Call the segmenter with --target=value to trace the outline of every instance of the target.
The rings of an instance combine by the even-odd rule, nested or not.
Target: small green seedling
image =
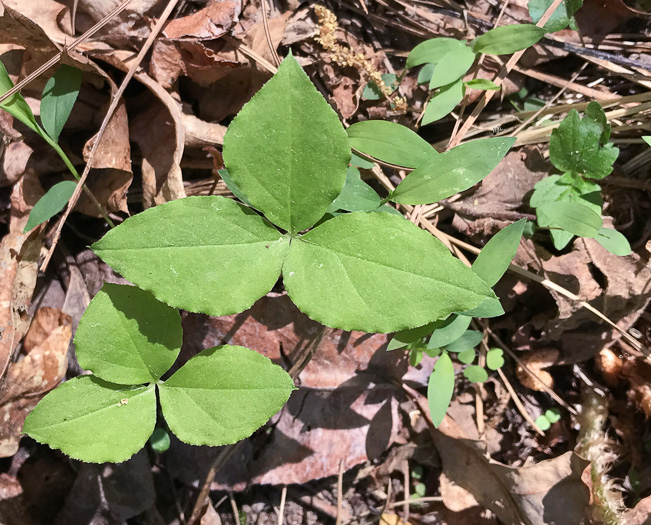
[[[550,161],[564,175],[551,175],[536,184],[530,203],[536,210],[538,226],[549,228],[555,248],[562,249],[576,236],[593,238],[608,250],[617,255],[627,255],[631,253],[630,245],[624,236],[616,230],[603,227],[601,215],[603,202],[597,181],[604,178],[611,173],[619,151],[610,141],[610,128],[603,110],[597,102],[590,102],[582,119],[576,110],[571,110],[567,116],[552,133],[550,140]]]
[[[385,333],[411,329],[472,310],[503,310],[485,278],[495,279],[495,272],[469,268],[453,257],[441,242],[402,217],[385,211],[363,187],[357,173],[349,169],[352,141],[368,156],[366,140],[347,135],[337,116],[291,55],[282,63],[276,75],[247,103],[231,124],[224,140],[224,178],[242,203],[219,196],[191,197],[162,204],[126,220],[92,246],[96,254],[139,288],[106,285],[84,313],[75,340],[80,364],[95,375],[72,379],[46,396],[25,422],[25,433],[86,462],[124,461],[142,447],[154,432],[157,390],[167,427],[184,442],[199,445],[223,445],[247,437],[282,407],[294,386],[285,371],[250,349],[226,346],[206,350],[190,360],[164,382],[161,378],[178,356],[181,337],[177,308],[219,316],[242,312],[270,290],[281,276],[290,299],[311,318],[334,328]],[[386,200],[410,203],[423,198],[414,188],[420,183],[429,199],[444,198],[479,181],[493,169],[513,144],[511,137],[470,142],[441,155],[406,128],[401,129],[411,140],[404,145],[417,161],[417,167]],[[373,201],[372,211],[334,212],[359,207],[360,200]],[[378,149],[405,158],[401,147]],[[379,136],[386,142],[396,143],[396,137]],[[378,136],[369,143],[378,146]]]
[[[536,418],[535,423],[542,431],[546,431],[550,429],[552,424],[557,423],[560,419],[560,412],[555,408],[549,409],[543,414]]]
[[[0,104],[0,108],[6,111],[39,135],[55,150],[75,178],[79,180],[79,175],[71,161],[57,143],[61,132],[72,111],[79,92],[82,80],[82,71],[67,65],[62,65],[48,81],[43,92],[40,108],[42,127],[38,123],[28,104],[20,93],[16,93]],[[25,233],[59,213],[66,205],[76,188],[76,183],[72,181],[63,181],[53,186],[36,204],[33,208],[24,229]],[[13,84],[4,65],[0,62],[0,95],[13,88]]]

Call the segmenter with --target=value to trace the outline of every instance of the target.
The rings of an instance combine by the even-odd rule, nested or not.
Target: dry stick
[[[409,505],[422,503],[429,502],[443,502],[443,498],[440,496],[432,496],[430,497],[423,497],[400,501],[395,502],[389,507],[392,508],[398,505]]]
[[[245,55],[258,63],[264,67],[274,75],[277,71],[277,67],[272,64],[264,58],[255,52],[250,48],[244,44],[231,37],[224,35],[223,37],[227,42],[235,47]]]
[[[281,491],[281,496],[279,510],[278,525],[283,525],[284,519],[284,511],[286,499],[287,491],[287,487],[288,486],[284,485]]]
[[[262,12],[263,24],[265,34],[271,55],[276,65],[279,66],[281,62],[273,43],[269,27],[268,20],[266,0],[261,0],[261,5],[260,7]]]
[[[497,371],[512,400],[523,417],[536,432],[540,435],[544,437],[545,434],[535,422],[522,403],[516,393],[513,387],[501,369],[502,368],[498,368]]]
[[[154,42],[179,0],[170,0],[166,7],[130,68],[113,98],[93,144],[89,157],[79,182],[72,196],[62,217],[57,226],[51,246],[41,267],[41,271],[45,271],[59,240],[60,234],[64,224],[67,218],[74,207],[80,195],[81,188],[89,174],[93,161],[109,122],[120,102],[120,100],[126,88],[146,54]]]
[[[336,525],[341,525],[343,510],[343,484],[344,462],[344,458],[341,458],[339,464],[338,476],[337,483],[337,504]]]
[[[409,465],[406,459],[403,462],[403,476],[404,490],[405,500],[408,500],[410,497],[410,478]],[[403,515],[402,520],[405,524],[409,522],[410,512],[410,507],[408,503],[403,504]]]
[[[213,462],[205,478],[196,501],[193,508],[189,522],[191,524],[198,523],[200,516],[205,504],[208,499],[211,485],[215,475],[218,471],[238,449],[244,441],[241,441],[235,444],[226,446]],[[300,374],[307,365],[318,349],[322,341],[332,333],[332,329],[323,325],[321,329],[310,343],[301,349],[300,353],[297,360],[288,372],[292,379],[297,379]]]
[[[234,498],[232,492],[229,491],[229,499],[231,506],[232,511],[234,515],[235,524],[237,525],[241,525],[238,508]]]
[[[457,146],[468,132],[482,111],[497,91],[485,91],[479,100],[472,113],[466,120],[459,131],[451,138],[449,146],[451,148]],[[501,86],[506,76],[519,60],[526,50],[526,49],[515,53],[502,68],[498,74],[493,80],[496,85]],[[553,14],[557,7],[561,4],[563,0],[554,0],[537,23],[537,27],[543,27]]]

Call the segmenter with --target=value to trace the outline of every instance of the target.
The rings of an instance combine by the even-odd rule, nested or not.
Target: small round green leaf
[[[560,419],[560,412],[555,408],[550,408],[552,409],[549,409],[545,412],[545,416],[550,423],[552,424],[558,422]]]
[[[491,370],[496,370],[502,367],[505,363],[502,349],[498,348],[492,348],[487,351],[486,357],[486,361],[487,367]]]
[[[473,48],[476,53],[494,55],[511,54],[529,47],[537,43],[545,35],[545,29],[536,26],[532,24],[516,24],[497,27],[478,37],[474,42]]]
[[[468,380],[473,383],[483,383],[488,379],[488,375],[486,371],[483,367],[476,365],[471,365],[464,368],[463,373]]]
[[[548,431],[551,427],[551,423],[544,414],[539,416],[535,419],[535,424],[543,431]]]
[[[109,232],[91,247],[99,257],[130,281],[144,289],[152,291],[157,298],[174,307],[218,316],[238,313],[248,308],[258,299],[270,291],[277,280],[290,241],[252,210],[224,197],[201,196],[185,198],[159,205],[134,216]]]
[[[396,123],[382,120],[369,120],[356,123],[350,126],[347,131],[351,147],[365,154],[384,162],[409,168],[414,168],[427,163],[434,157],[438,155],[437,151],[426,141],[413,131],[406,127]]]
[[[346,133],[337,115],[311,82],[294,57],[290,55],[283,61],[274,77],[262,87],[242,109],[230,125],[224,138],[223,153],[224,162],[232,179],[256,208],[262,211],[271,222],[292,233],[311,227],[325,214],[328,207],[342,190],[351,153]]]
[[[452,256],[440,241],[403,218],[386,213],[369,213],[358,212],[339,216],[320,225],[301,237],[293,240],[283,268],[283,281],[290,297],[301,310],[313,319],[335,328],[385,333],[418,327],[448,315],[453,311],[472,308],[494,293],[472,271]]]
[[[463,351],[458,354],[457,358],[461,363],[469,365],[473,362],[476,356],[476,354],[475,350],[471,348]]]
[[[454,390],[455,376],[453,364],[448,354],[444,352],[437,360],[432,373],[429,379],[427,392],[428,404],[430,412],[430,416],[435,427],[437,427],[442,423],[451,400]]]
[[[60,450],[69,456],[82,461],[96,463],[126,461],[143,447],[154,430],[156,419],[156,398],[154,386],[142,387],[126,387],[105,382],[93,376],[83,376],[72,379],[46,395],[26,419],[23,431],[35,440]]]
[[[294,389],[293,381],[288,373],[265,357],[252,350],[238,346],[221,346],[205,350],[191,359],[168,380],[159,387],[160,400],[164,417],[171,431],[184,442],[195,445],[221,446],[234,443],[249,436],[281,409]]]
[[[183,337],[179,311],[155,299],[152,294],[136,287],[106,283],[92,300],[81,319],[75,337],[76,353],[80,365],[106,381],[127,385],[146,383],[158,380],[172,365],[179,354]]]

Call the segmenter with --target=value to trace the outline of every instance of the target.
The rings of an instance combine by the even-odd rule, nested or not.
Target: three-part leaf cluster
[[[24,431],[38,441],[59,449],[74,458],[89,462],[123,462],[143,447],[155,429],[157,408],[156,390],[159,396],[163,415],[169,427],[181,440],[191,444],[217,446],[233,443],[248,436],[263,424],[284,405],[294,387],[291,377],[280,367],[256,352],[239,346],[221,346],[205,350],[191,359],[165,381],[160,380],[178,358],[182,342],[181,318],[178,311],[157,300],[149,293],[133,286],[106,284],[91,302],[80,322],[75,338],[76,352],[80,365],[94,374],[71,379],[47,395],[25,420]]]

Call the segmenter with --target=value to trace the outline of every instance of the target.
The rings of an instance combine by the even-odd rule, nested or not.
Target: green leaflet
[[[434,38],[425,41],[419,44],[410,52],[406,62],[406,68],[411,68],[425,64],[436,64],[442,60],[445,56],[466,46],[465,42],[456,39],[448,38]]]
[[[356,123],[350,126],[347,131],[351,147],[365,154],[384,162],[408,168],[415,168],[428,162],[439,153],[431,145],[407,127],[392,122],[381,120],[370,120]]]
[[[427,394],[430,416],[435,427],[438,427],[442,422],[452,397],[454,390],[455,377],[453,364],[448,354],[443,352],[436,362],[432,373],[429,379]]]
[[[480,344],[483,337],[483,333],[473,330],[467,330],[458,338],[445,346],[444,348],[447,352],[458,353],[475,347]]]
[[[463,316],[483,318],[489,318],[501,316],[505,313],[498,298],[493,298],[487,299],[478,306],[468,310],[458,312],[459,315]]]
[[[182,340],[181,318],[178,311],[156,300],[150,293],[135,287],[106,283],[90,303],[80,321],[75,337],[77,357],[80,365],[105,381],[127,385],[155,382],[172,366],[180,351]]]
[[[499,86],[492,81],[487,79],[479,78],[464,82],[465,86],[468,88],[479,90],[499,90],[501,86]]]
[[[622,256],[630,255],[632,251],[629,243],[626,237],[618,231],[613,229],[602,227],[599,230],[595,240],[601,244],[606,249],[615,255]]]
[[[290,297],[302,311],[315,320],[335,328],[385,333],[417,327],[446,316],[452,311],[472,308],[494,294],[472,271],[452,256],[440,242],[405,219],[385,213],[357,213],[339,216],[324,223],[298,239],[293,240],[283,270],[284,283]]]
[[[354,166],[349,166],[346,176],[346,181],[341,193],[329,207],[328,211],[336,211],[340,209],[347,211],[372,211],[377,209],[380,205],[381,199],[374,189],[364,182],[361,178],[359,170]]]
[[[464,368],[463,373],[468,380],[473,383],[483,383],[488,379],[488,375],[486,371],[483,367],[476,365],[471,365]]]
[[[428,349],[444,347],[456,340],[464,334],[471,322],[471,318],[453,314],[447,318],[448,319],[436,321],[431,338],[430,339],[427,346]]]
[[[196,445],[220,446],[233,443],[249,436],[282,408],[294,389],[292,379],[284,370],[256,352],[240,346],[221,346],[205,350],[190,360],[159,388],[160,398],[163,414],[171,430],[184,442]]]
[[[16,93],[1,103],[0,108],[6,111],[16,118],[21,122],[37,133],[42,136],[47,136],[38,124],[29,106],[20,93]],[[4,65],[0,61],[0,95],[5,93],[14,87],[14,86]]]
[[[490,348],[486,354],[486,363],[487,367],[491,370],[496,370],[502,367],[505,363],[503,355],[503,350],[500,348]]]
[[[493,137],[468,142],[439,155],[427,164],[420,167],[408,174],[391,195],[390,199],[395,202],[405,204],[420,204],[433,203],[468,189],[488,175],[501,161],[515,141],[513,137]]]
[[[459,79],[455,82],[441,87],[439,92],[430,99],[425,110],[421,123],[423,126],[439,120],[449,114],[462,100],[465,92],[465,88],[462,79]]]
[[[151,292],[160,300],[177,308],[214,315],[225,315],[242,312],[270,290],[278,279],[289,241],[263,219],[251,210],[229,199],[215,196],[187,197],[160,205],[132,217],[108,233],[91,247],[99,257],[130,281]]]
[[[473,271],[487,283],[491,287],[497,283],[507,270],[518,249],[524,228],[525,220],[521,219],[505,228],[494,235],[481,251],[472,266]]]
[[[465,44],[449,52],[438,61],[430,80],[429,87],[430,90],[451,84],[464,76],[474,63],[476,56],[472,49]]]
[[[511,54],[534,45],[544,36],[546,30],[531,24],[516,24],[497,27],[490,30],[476,39],[473,45],[474,52],[491,55],[496,55]]]
[[[63,64],[48,81],[44,89],[40,106],[40,114],[43,127],[54,142],[58,142],[60,134],[71,113],[80,90],[83,75],[82,71],[73,67]]]
[[[37,441],[58,449],[73,458],[83,461],[96,463],[125,461],[143,447],[154,430],[156,418],[156,398],[154,385],[133,387],[110,384],[92,376],[81,376],[68,381],[46,395],[26,418],[23,431]]]
[[[555,10],[549,20],[544,26],[545,31],[550,32],[556,32],[565,29],[571,23],[573,15],[583,5],[583,0],[564,0]],[[530,0],[528,4],[529,13],[535,23],[537,23],[550,5],[552,4],[553,0]]]
[[[424,337],[432,333],[440,323],[445,321],[437,321],[423,326],[407,330],[396,332],[387,347],[387,351],[390,351],[401,348],[419,341]]]
[[[64,208],[75,190],[77,183],[70,181],[62,181],[51,188],[34,206],[31,211],[27,222],[22,233],[28,232],[41,223],[45,222],[58,213]]]
[[[283,61],[278,71],[253,97],[241,110],[230,125],[224,139],[223,154],[224,162],[232,179],[256,208],[262,211],[271,222],[293,234],[312,226],[325,214],[327,208],[342,190],[350,157],[350,148],[346,133],[336,114],[316,89],[295,59],[291,55]]]
[[[568,232],[575,235],[592,238],[596,237],[602,225],[602,221],[601,216],[582,204],[571,202],[554,202],[556,203],[545,204],[538,208],[538,223],[542,226],[559,227]]]
[[[384,95],[377,84],[371,80],[364,88],[362,95],[362,99],[367,100],[379,100],[385,98]],[[381,77],[385,84],[392,91],[394,91],[398,88],[397,75],[392,73],[390,74],[382,74]]]
[[[464,350],[460,352],[457,354],[457,358],[461,363],[466,364],[471,364],[474,360],[476,356],[476,353],[473,347],[470,349]]]

